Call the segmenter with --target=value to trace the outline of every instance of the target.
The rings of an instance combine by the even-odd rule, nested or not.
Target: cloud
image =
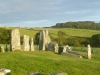
[[[92,21],[93,20],[95,20],[93,19],[94,17],[96,21],[98,19],[99,21],[99,18],[95,16],[100,16],[99,14],[100,12],[99,8],[100,6],[100,1],[98,0],[75,0],[77,1],[69,0],[10,0],[4,1],[6,0],[0,0],[0,24],[11,25],[9,24],[14,25],[18,25],[16,24],[23,25],[21,24],[25,25],[27,24],[28,26],[35,25],[35,24],[39,26],[40,25],[47,25],[47,26],[51,24],[52,25],[57,24],[55,23],[59,22],[67,21],[72,20],[70,21],[75,20],[82,20],[86,19],[90,17]]]
[[[49,20],[40,20],[36,21],[26,21],[23,23],[31,24],[35,24],[42,23],[49,22]]]
[[[85,14],[90,12],[90,10],[79,10],[77,11],[69,11],[64,13],[68,15],[79,14]]]

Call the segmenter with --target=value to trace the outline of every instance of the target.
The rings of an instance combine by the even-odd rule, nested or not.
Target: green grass
[[[37,32],[39,32],[39,30],[36,30],[32,29],[34,30],[24,29],[19,29],[20,33],[21,36],[26,35],[31,36],[29,37],[34,37]]]
[[[29,72],[39,72],[43,74],[54,73],[61,72],[65,72],[69,74],[67,75],[88,75],[86,74],[91,75],[99,75],[100,73],[100,55],[98,54],[92,54],[92,58],[91,60],[84,58],[82,59],[69,56],[65,55],[55,54],[53,52],[49,51],[40,51],[36,50],[38,51],[30,52],[31,51],[27,52],[20,51],[10,52],[0,53],[0,67],[11,69],[11,75],[25,75]],[[84,52],[78,52],[81,54],[85,56],[88,55]]]
[[[79,29],[67,28],[62,28],[58,29],[57,28],[53,29],[49,29],[49,32],[53,34],[53,35],[57,35],[57,33],[59,30],[64,31],[67,35],[72,36],[87,37],[90,37],[95,34],[100,34],[100,31],[96,30],[83,29]]]
[[[59,31],[64,31],[67,35],[72,36],[86,37],[90,37],[95,34],[100,34],[100,31],[98,30],[94,30],[84,29],[80,29],[66,28],[40,28],[28,29],[22,28],[18,28],[20,32],[21,37],[22,36],[25,35],[29,35],[30,37],[34,37],[36,33],[40,31],[40,30],[47,29],[48,31],[52,36],[56,38],[57,36],[58,31],[61,30]],[[9,29],[13,29],[15,28],[11,28]]]

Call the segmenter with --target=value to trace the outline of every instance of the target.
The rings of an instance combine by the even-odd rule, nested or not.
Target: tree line
[[[0,28],[0,44],[10,44],[11,40],[11,30],[3,28]]]
[[[92,21],[79,21],[77,22],[68,22],[62,23],[58,23],[54,26],[51,27],[54,28],[70,28],[83,29],[88,29],[99,30],[100,28],[100,23],[96,23]]]

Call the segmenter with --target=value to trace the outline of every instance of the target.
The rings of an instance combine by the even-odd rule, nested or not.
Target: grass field
[[[10,52],[0,53],[0,67],[7,68],[7,69],[11,69],[11,75],[25,75],[29,72],[39,72],[43,74],[53,73],[64,72],[68,73],[68,75],[100,75],[100,55],[98,54],[92,54],[92,58],[91,60],[84,58],[78,58],[65,55],[55,54],[53,52],[49,51],[39,51],[37,50],[33,52],[28,51],[30,52],[24,52],[20,51]],[[87,56],[86,52],[77,52],[80,54],[86,57]]]
[[[64,72],[68,73],[68,75],[100,75],[100,54],[92,54],[92,58],[91,60],[84,58],[81,59],[81,58],[72,57],[67,55],[65,56],[66,55],[55,54],[54,52],[48,51],[41,51],[35,50],[34,52],[28,51],[30,52],[26,52],[20,51],[10,52],[0,53],[0,68],[4,68],[11,69],[11,75],[25,75],[29,72],[39,72],[43,74],[53,73]],[[21,36],[25,35],[29,35],[30,37],[34,37],[36,33],[40,31],[40,30],[47,29],[49,32],[53,37],[57,37],[57,34],[59,30],[62,31],[64,31],[67,35],[72,36],[87,37],[91,38],[90,37],[95,34],[100,34],[100,31],[98,30],[94,30],[80,29],[64,28],[58,28],[60,29],[54,28],[41,28],[27,29],[19,28],[20,34]],[[74,51],[80,54],[85,57],[87,57],[87,53],[86,52]]]
[[[100,34],[100,31],[98,30],[94,30],[84,29],[80,29],[66,28],[35,28],[31,29],[19,28],[20,34],[21,36],[25,35],[29,35],[30,37],[34,37],[36,33],[40,31],[40,30],[47,29],[50,34],[54,37],[58,37],[57,36],[58,31],[64,31],[67,35],[72,36],[86,37],[90,37],[95,34]]]

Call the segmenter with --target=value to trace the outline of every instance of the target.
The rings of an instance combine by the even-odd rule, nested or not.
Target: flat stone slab
[[[27,74],[28,75],[68,75],[68,74],[63,72],[55,74],[42,74],[38,72],[32,72]]]
[[[72,52],[62,52],[64,53],[60,53],[64,55],[69,55],[74,57],[83,58],[82,56],[76,53]]]

